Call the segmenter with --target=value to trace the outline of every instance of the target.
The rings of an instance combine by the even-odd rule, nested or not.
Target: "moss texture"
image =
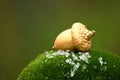
[[[24,69],[20,75],[19,74],[18,80],[119,80],[120,78],[120,57],[114,54],[107,52],[95,50],[90,50],[89,52],[89,56],[88,53],[86,58],[84,55],[82,55],[86,53],[79,54],[76,51],[75,56],[79,59],[73,58],[73,53],[68,51],[69,55],[56,55],[54,56],[52,54],[58,52],[56,51],[48,51],[47,53],[43,53],[38,56],[35,60],[31,61],[29,65]],[[66,61],[70,59],[71,59],[75,64],[70,63]],[[78,65],[76,70],[75,68],[75,65],[76,64],[79,64],[79,67]],[[74,75],[71,73],[74,72]],[[53,56],[49,56],[51,55]]]

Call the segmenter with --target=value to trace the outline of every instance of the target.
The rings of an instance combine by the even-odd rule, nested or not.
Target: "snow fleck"
[[[89,52],[85,52],[85,56],[86,54],[87,58],[91,58],[91,55],[90,57]]]
[[[80,64],[81,63],[78,63],[74,65],[73,68],[72,70],[71,68],[71,77],[73,77],[77,69],[79,68]]]
[[[65,62],[69,64],[74,65],[75,64],[72,59],[66,59],[66,61]]]
[[[86,52],[79,56],[79,57],[81,60],[89,64],[89,63],[88,59],[91,58],[91,57],[88,52]]]
[[[70,55],[67,51],[59,50],[56,52],[52,54],[55,55],[65,55],[67,57]]]
[[[65,52],[67,53],[63,54],[67,57],[69,56],[69,53]]]
[[[73,70],[74,71],[75,71],[79,68],[80,64],[81,63],[78,63],[74,65]]]
[[[47,54],[46,57],[49,58],[53,58],[54,56],[50,54]]]
[[[108,63],[106,62],[104,62],[102,57],[99,57],[98,59],[101,66],[103,66],[99,69],[105,71],[107,70],[107,66],[104,65]]]
[[[72,56],[73,60],[77,60],[78,61],[79,60],[77,56],[76,56],[74,52],[72,52]]]
[[[53,54],[48,54],[48,52],[46,52],[46,57],[49,58],[53,58],[58,55],[63,55],[67,57],[71,54],[67,53],[70,51],[66,50],[68,51],[59,50],[56,52],[51,53]]]
[[[75,73],[75,71],[74,73],[72,69],[71,72],[71,77],[73,77]]]
[[[101,65],[102,67],[103,63],[103,58],[101,57],[97,59],[99,60],[99,62]]]
[[[81,55],[83,53],[79,52],[77,53]]]

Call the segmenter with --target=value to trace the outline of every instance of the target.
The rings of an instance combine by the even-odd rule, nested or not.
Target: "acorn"
[[[77,22],[78,23],[74,23],[71,28],[64,31],[59,34],[55,40],[54,44],[53,49],[62,50],[67,50],[76,51],[74,50],[81,51],[88,51],[91,47],[91,40],[92,36],[96,33],[95,30],[89,31],[91,30],[88,30],[84,24]]]

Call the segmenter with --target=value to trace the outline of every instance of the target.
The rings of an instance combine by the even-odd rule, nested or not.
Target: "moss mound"
[[[119,80],[120,78],[120,57],[108,52],[106,52],[95,50],[91,50],[88,52],[74,52],[64,51],[58,50],[60,51],[49,51],[42,54],[41,54],[26,67],[19,76],[18,79],[19,80]]]

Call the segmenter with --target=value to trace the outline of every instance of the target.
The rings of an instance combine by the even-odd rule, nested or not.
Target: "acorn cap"
[[[71,32],[72,39],[72,43],[75,49],[75,50],[82,51],[88,51],[91,47],[91,38],[95,33],[94,29],[93,31],[89,31],[86,27],[86,26],[81,23],[77,23],[79,22],[75,23],[72,25]]]

